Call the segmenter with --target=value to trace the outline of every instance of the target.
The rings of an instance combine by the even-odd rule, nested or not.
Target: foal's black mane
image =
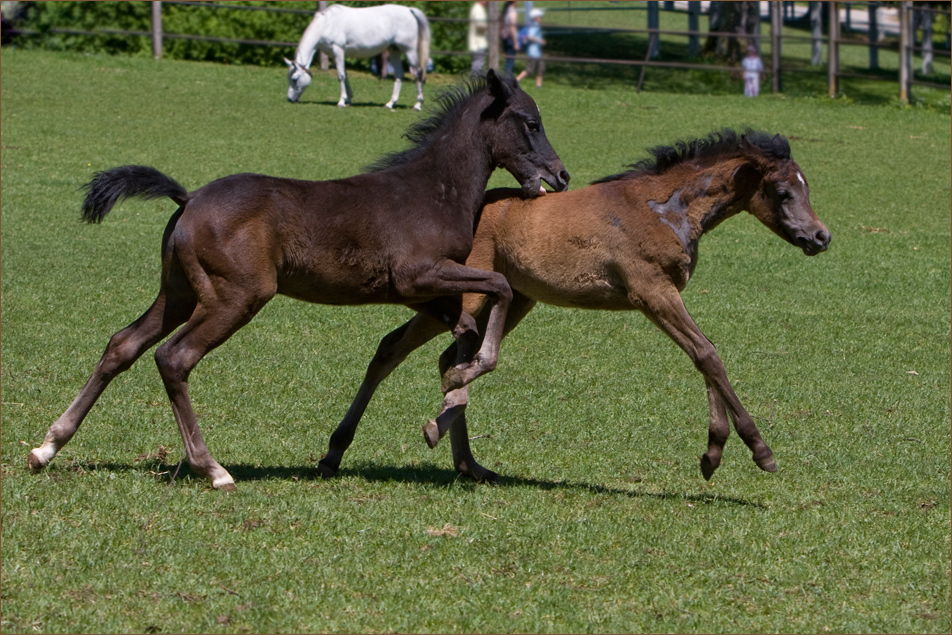
[[[428,116],[412,124],[404,135],[412,144],[410,148],[385,155],[363,169],[365,173],[377,172],[413,161],[427,151],[438,136],[438,132],[484,90],[488,85],[487,77],[474,75],[468,78],[462,83],[445,89],[439,93],[435,99],[435,104]],[[499,74],[499,80],[516,89],[518,85],[511,76]]]
[[[747,128],[741,135],[732,129],[725,129],[709,134],[708,136],[687,141],[680,141],[670,146],[657,146],[647,150],[654,158],[647,158],[630,165],[631,169],[626,172],[605,177],[593,182],[600,183],[634,178],[645,175],[660,175],[672,167],[693,160],[708,160],[738,155],[743,141],[759,149],[767,158],[774,160],[784,160],[792,158],[789,143],[785,137]]]

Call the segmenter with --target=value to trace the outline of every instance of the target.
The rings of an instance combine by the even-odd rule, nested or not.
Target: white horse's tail
[[[430,45],[431,37],[429,21],[423,12],[415,8],[411,8],[411,12],[416,19],[418,24],[418,40],[417,44],[418,50],[418,55],[420,67],[418,72],[421,82],[426,82],[426,69],[429,61],[430,53]]]

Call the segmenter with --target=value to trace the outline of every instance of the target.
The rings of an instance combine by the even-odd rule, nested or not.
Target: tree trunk
[[[753,1],[729,2],[721,1],[710,2],[709,15],[709,32],[735,33],[739,36],[750,36],[758,34],[759,26],[759,2]],[[746,51],[747,45],[759,46],[758,38],[754,37],[745,38],[713,35],[709,35],[707,39],[703,50],[704,54],[713,55],[721,60],[733,63],[739,63]]]

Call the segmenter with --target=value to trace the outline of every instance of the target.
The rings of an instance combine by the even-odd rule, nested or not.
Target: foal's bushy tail
[[[82,220],[88,223],[99,223],[118,201],[133,197],[152,199],[166,196],[182,206],[187,200],[187,190],[175,180],[149,166],[127,165],[95,173],[91,181],[84,186],[87,192],[82,209]]]

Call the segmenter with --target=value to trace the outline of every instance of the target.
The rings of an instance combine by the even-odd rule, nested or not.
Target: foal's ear
[[[732,176],[732,179],[739,187],[755,185],[762,177],[762,172],[759,166],[750,161],[746,161],[736,168]]]
[[[498,75],[494,69],[489,69],[486,77],[490,93],[493,97],[508,101],[512,94],[512,88]]]

